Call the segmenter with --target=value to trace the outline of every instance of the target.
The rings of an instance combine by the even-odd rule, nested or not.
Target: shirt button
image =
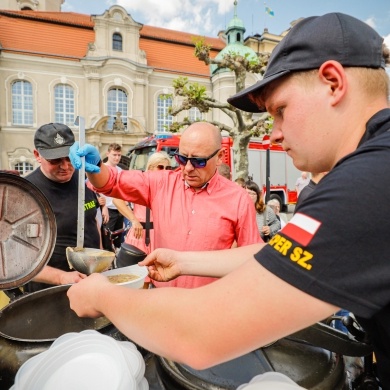
[[[195,214],[195,210],[192,210],[192,214]]]
[[[190,231],[189,230],[188,235],[191,235],[192,232]]]

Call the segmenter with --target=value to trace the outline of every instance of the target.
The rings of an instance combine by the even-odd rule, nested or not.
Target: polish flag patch
[[[310,242],[314,236],[322,223],[306,215],[300,213],[296,213],[283,229],[280,231],[285,235],[303,246],[307,246]]]

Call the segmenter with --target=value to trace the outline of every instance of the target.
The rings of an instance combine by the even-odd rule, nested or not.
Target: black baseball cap
[[[229,98],[228,102],[235,107],[247,112],[264,112],[266,107],[259,107],[251,101],[250,96],[254,92],[259,93],[268,84],[292,72],[316,69],[320,68],[323,63],[329,60],[334,60],[347,67],[385,68],[385,60],[382,54],[383,38],[373,29],[365,23],[351,16],[340,13],[330,13],[322,16],[315,16],[306,18],[296,24],[273,50],[262,80]]]
[[[69,149],[75,141],[74,135],[72,131],[69,127],[64,124],[56,123],[50,123],[44,125],[37,129],[34,138],[34,144],[37,151],[46,159],[53,159],[67,157],[69,154]]]

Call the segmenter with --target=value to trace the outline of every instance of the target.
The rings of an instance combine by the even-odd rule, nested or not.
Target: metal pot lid
[[[40,272],[49,260],[54,249],[56,234],[56,225],[54,213],[47,199],[38,187],[23,178],[13,174],[5,173],[0,173],[0,290],[6,290],[24,285]]]

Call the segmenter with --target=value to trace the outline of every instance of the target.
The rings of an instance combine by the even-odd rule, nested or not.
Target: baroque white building
[[[206,87],[207,93],[220,101],[224,101],[236,91],[233,72],[215,72],[194,56],[194,46],[192,34],[144,25],[136,21],[121,6],[113,5],[101,15],[89,15],[60,11],[64,0],[0,0],[0,170],[18,170],[23,176],[37,166],[33,153],[33,137],[36,129],[45,123],[56,122],[65,123],[72,128],[77,138],[78,128],[73,124],[77,116],[85,117],[86,128],[86,142],[97,145],[103,158],[110,142],[121,143],[124,155],[130,147],[147,136],[159,132],[166,132],[169,124],[184,117],[201,118],[200,113],[195,107],[177,118],[168,115],[168,107],[176,102],[164,96],[173,92],[172,81],[179,76],[183,76]],[[235,14],[226,31],[215,38],[206,37],[206,42],[212,46],[211,54],[214,58],[228,44],[238,45],[252,52],[271,51],[282,37],[270,34],[265,30],[262,34],[244,39],[245,28],[237,17],[235,7]],[[228,117],[219,110],[212,110],[201,117],[206,120],[229,121]],[[250,74],[247,78],[248,85],[254,84],[259,76]]]

